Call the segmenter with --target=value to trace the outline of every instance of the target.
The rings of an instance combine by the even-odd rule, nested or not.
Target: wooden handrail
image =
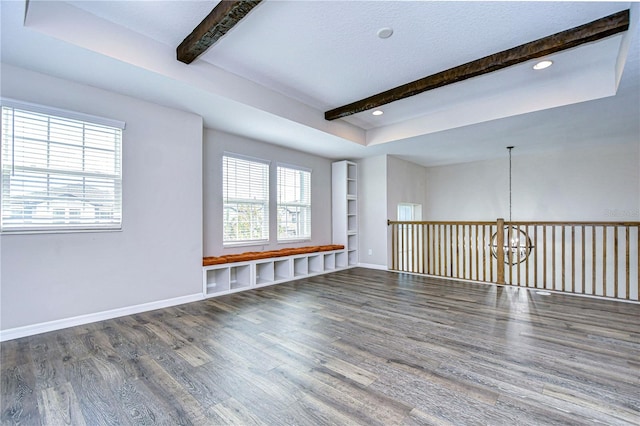
[[[436,224],[457,225],[461,225],[465,224],[470,225],[495,225],[497,221],[397,221],[387,220],[387,224],[388,226],[396,224]]]
[[[583,294],[629,300],[640,300],[640,221],[615,222],[611,221],[508,221],[498,219],[494,221],[388,221],[391,231],[391,269],[450,278],[493,282],[493,283]],[[520,242],[510,247],[504,245],[516,234]]]
[[[530,225],[533,226],[542,226],[546,225],[553,226],[625,226],[640,226],[640,221],[624,222],[596,221],[573,221],[569,222],[565,221],[505,221],[503,220],[505,225],[522,226]],[[497,221],[415,221],[398,221],[388,220],[387,222],[388,226],[395,224],[434,224],[457,225],[496,225]]]

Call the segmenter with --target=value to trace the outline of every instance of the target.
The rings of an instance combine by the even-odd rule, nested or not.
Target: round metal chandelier
[[[514,265],[526,261],[534,247],[527,233],[515,226],[508,225],[504,227],[504,240],[503,247],[504,263]],[[497,232],[492,235],[490,246],[492,255],[498,260],[498,251]]]
[[[504,264],[514,265],[526,261],[534,247],[531,240],[525,231],[516,226],[510,225],[504,226],[503,233],[503,244]],[[507,147],[509,154],[509,223],[512,223],[512,161],[511,152],[514,146]],[[492,235],[490,242],[491,253],[496,259],[500,260],[498,257],[498,231]]]

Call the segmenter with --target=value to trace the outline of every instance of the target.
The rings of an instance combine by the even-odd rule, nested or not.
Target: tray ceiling
[[[3,61],[118,91],[125,90],[132,95],[202,114],[207,126],[333,158],[358,157],[388,153],[427,165],[469,161],[503,154],[505,144],[500,129],[519,123],[526,128],[548,126],[550,131],[577,131],[564,123],[576,122],[571,115],[591,113],[582,103],[601,102],[618,111],[617,119],[633,127],[633,108],[637,109],[640,74],[638,69],[637,4],[633,10],[630,31],[550,56],[555,65],[546,70],[534,72],[528,62],[385,105],[383,116],[374,117],[367,111],[328,123],[323,117],[324,111],[452,67],[630,8],[630,3],[596,2],[469,2],[321,1],[265,1],[256,7],[225,36],[189,66],[175,60],[175,48],[212,9],[217,1],[109,1],[30,2],[24,27],[17,17],[25,16],[22,2],[3,2]],[[68,54],[69,64],[53,64],[46,45]],[[97,61],[113,71],[97,82],[89,69]],[[383,40],[375,34],[381,27],[393,27],[392,37]],[[536,150],[536,141],[523,132],[521,145]],[[540,122],[540,117],[552,108],[552,122]],[[14,46],[5,46],[6,36],[13,36]],[[472,129],[476,127],[494,133],[486,135]],[[463,143],[458,138],[465,133],[468,140]],[[596,117],[585,122],[599,124]]]

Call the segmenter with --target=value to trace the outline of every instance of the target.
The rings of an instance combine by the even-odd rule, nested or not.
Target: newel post
[[[505,265],[504,258],[505,260],[504,247],[504,218],[498,218],[497,221],[496,241],[497,247],[496,246],[497,269],[497,284],[505,284]]]

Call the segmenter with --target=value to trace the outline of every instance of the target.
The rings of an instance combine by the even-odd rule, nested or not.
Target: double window
[[[2,100],[2,123],[1,228],[3,232],[28,232],[121,229],[122,220],[122,194],[121,149],[123,123],[91,116],[8,100]]]
[[[269,162],[233,154],[225,154],[223,158],[223,244],[265,243],[269,241],[269,205],[269,183],[270,167]],[[311,239],[311,172],[304,169],[277,165],[277,241],[291,241]]]

